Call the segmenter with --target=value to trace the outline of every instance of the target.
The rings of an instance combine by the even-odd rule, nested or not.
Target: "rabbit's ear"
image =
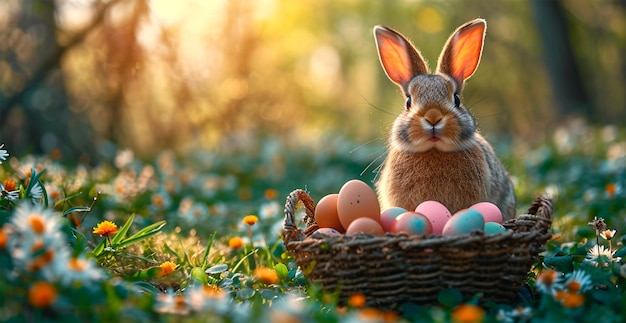
[[[440,56],[438,66],[438,72],[447,74],[454,78],[458,86],[459,93],[464,81],[473,75],[479,64],[482,52],[486,28],[486,20],[478,18],[467,23],[459,27],[449,38]]]
[[[374,26],[374,32],[380,61],[387,75],[391,80],[402,88],[405,94],[407,94],[408,84],[412,78],[420,74],[427,74],[428,70],[423,58],[419,53],[404,36],[390,28],[383,26]]]

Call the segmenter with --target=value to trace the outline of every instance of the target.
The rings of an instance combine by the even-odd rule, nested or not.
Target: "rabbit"
[[[391,129],[387,155],[382,165],[376,187],[382,209],[395,206],[412,211],[423,201],[434,200],[444,204],[452,214],[479,202],[488,201],[498,206],[505,221],[515,217],[516,200],[512,181],[491,146],[477,131],[474,118],[461,102],[461,95],[465,80],[472,76],[479,65],[486,31],[486,20],[479,18],[462,25],[450,36],[440,55],[436,74],[431,74],[420,52],[402,35],[389,27],[378,25],[373,30],[381,64],[388,78],[401,88],[406,100],[404,109],[394,122]]]

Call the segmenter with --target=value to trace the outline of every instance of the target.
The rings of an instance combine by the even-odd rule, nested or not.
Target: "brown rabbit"
[[[402,35],[390,28],[382,26],[374,26],[374,33],[381,63],[388,77],[401,88],[406,98],[406,106],[393,124],[390,137],[388,154],[382,168],[377,187],[382,207],[398,206],[412,211],[422,201],[433,200],[441,202],[453,213],[481,201],[488,201],[497,205],[502,212],[504,220],[514,218],[516,202],[512,182],[490,145],[477,131],[474,118],[461,103],[461,95],[464,83],[475,71],[480,61],[486,29],[486,20],[476,19],[462,25],[450,36],[439,58],[437,73],[431,74],[419,51]]]

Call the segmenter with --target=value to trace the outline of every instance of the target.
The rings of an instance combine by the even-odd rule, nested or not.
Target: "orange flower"
[[[266,199],[271,200],[276,199],[278,196],[278,191],[274,189],[266,189],[264,193]]]
[[[160,266],[161,269],[160,276],[165,276],[170,274],[174,272],[176,267],[176,264],[170,261],[163,262]]]
[[[555,294],[555,299],[559,301],[563,304],[564,307],[571,308],[575,308],[580,306],[584,304],[584,296],[585,295],[573,292],[558,291],[556,295]]]
[[[44,233],[45,229],[45,221],[41,215],[37,214],[32,214],[28,219],[30,225],[35,233],[40,234]]]
[[[243,245],[243,241],[240,237],[234,236],[236,237],[233,237],[228,240],[228,244],[230,248],[237,249],[241,248]]]
[[[251,226],[257,223],[258,221],[258,217],[255,215],[248,215],[243,218],[243,223],[248,225]]]
[[[254,270],[254,276],[255,276],[266,284],[275,284],[279,282],[280,280],[277,274],[274,270],[264,267],[259,267]]]
[[[475,322],[483,322],[485,313],[481,307],[475,305],[467,304],[461,304],[455,308],[452,312],[452,318],[454,322],[466,323]]]
[[[51,284],[47,282],[41,281],[36,283],[29,289],[28,294],[28,299],[30,304],[35,307],[40,308],[47,307],[53,304],[57,297],[57,291],[55,287]]]
[[[362,294],[358,293],[359,294],[354,294],[350,295],[348,299],[348,303],[349,305],[357,308],[361,308],[365,306],[366,302],[366,296]]]
[[[98,234],[98,235],[107,237],[111,235],[115,234],[118,232],[118,228],[116,224],[110,221],[105,220],[101,222],[93,229],[93,233]]]
[[[85,271],[85,270],[88,266],[87,260],[83,259],[75,258],[71,258],[68,263],[68,266],[71,270],[79,272]]]
[[[0,250],[5,248],[9,240],[9,236],[8,234],[4,232],[4,227],[0,227]]]
[[[612,183],[608,183],[605,187],[605,190],[607,194],[609,197],[613,197],[615,195],[616,191],[616,184]]]
[[[3,181],[3,185],[6,191],[13,191],[17,189],[17,182],[11,179],[6,179]]]

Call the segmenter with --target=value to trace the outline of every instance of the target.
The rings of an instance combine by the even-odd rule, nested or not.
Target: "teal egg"
[[[445,225],[443,229],[442,235],[444,236],[459,235],[468,234],[474,231],[480,231],[484,230],[485,224],[483,216],[479,211],[473,209],[470,209],[457,213],[448,220]]]
[[[494,222],[486,222],[484,226],[484,230],[485,234],[495,234],[502,233],[506,232],[506,228],[502,225],[500,223]]]

